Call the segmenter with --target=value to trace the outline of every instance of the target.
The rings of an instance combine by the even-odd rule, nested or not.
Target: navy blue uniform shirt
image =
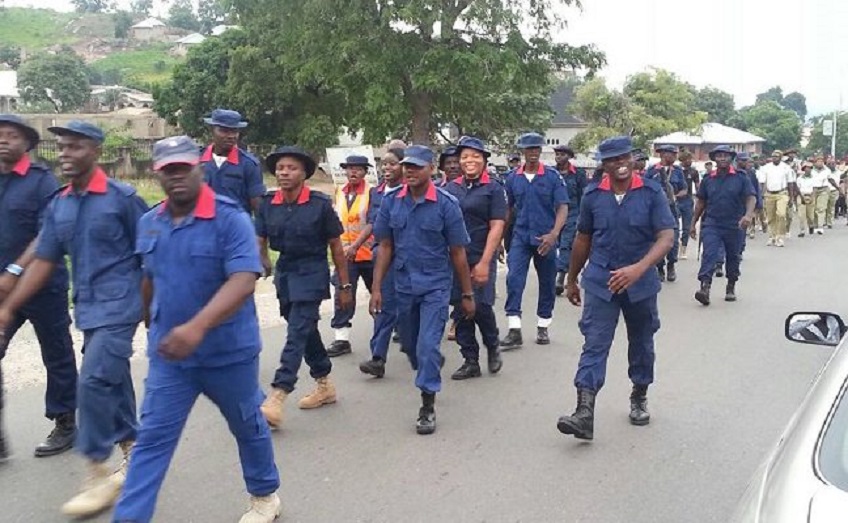
[[[105,326],[134,324],[140,321],[142,308],[140,288],[142,273],[140,259],[135,253],[137,224],[140,218],[149,208],[132,187],[111,179],[98,167],[84,192],[76,193],[70,185],[60,191],[51,202],[45,215],[36,251],[37,257],[59,264],[63,263],[65,254],[70,256],[72,268],[74,313],[77,327],[83,331]]]
[[[17,260],[38,235],[46,209],[60,185],[56,178],[46,165],[32,163],[28,155],[24,155],[12,168],[11,173],[2,173],[0,183],[0,270]],[[57,266],[47,289],[68,292],[68,273],[64,260]]]
[[[683,169],[679,166],[673,164],[670,169],[668,180],[673,192],[668,201],[672,204],[676,202],[676,194],[687,189],[688,184]],[[655,164],[648,168],[644,176],[645,179],[657,182],[665,192],[666,190],[662,183],[663,171],[666,168],[660,164]]]
[[[484,172],[477,180],[467,182],[463,175],[446,185],[445,190],[457,199],[460,205],[466,229],[470,238],[470,243],[466,248],[468,263],[471,268],[479,262],[485,249],[489,231],[489,221],[494,220],[505,220],[507,213],[507,202],[505,189],[499,182],[491,180],[488,173]]]
[[[731,166],[729,171],[721,173],[714,171],[704,177],[700,185],[697,196],[705,205],[703,225],[725,228],[738,228],[739,220],[745,215],[747,197],[757,196],[750,179],[744,171],[737,171]]]
[[[276,266],[275,281],[278,297],[281,302],[310,301],[321,301],[330,297],[329,285],[330,281],[328,254],[328,244],[331,239],[340,237],[343,229],[330,197],[304,186],[297,200],[286,204],[281,191],[273,191],[265,196],[255,218],[256,235],[267,240],[271,249],[280,253]]]
[[[586,172],[583,168],[576,167],[573,163],[569,162],[567,170],[560,173],[566,185],[568,192],[568,196],[569,214],[576,216],[578,211],[583,194],[588,183]]]
[[[609,177],[605,176],[598,182],[591,182],[587,188],[582,201],[578,223],[578,232],[592,237],[591,249],[588,262],[584,270],[581,282],[586,291],[606,301],[611,301],[613,296],[608,287],[611,271],[637,263],[646,255],[656,241],[657,234],[663,230],[672,230],[675,226],[675,220],[670,210],[666,196],[659,184],[634,174],[631,180],[631,186],[620,203],[616,200]],[[661,285],[656,269],[652,267],[626,291],[631,302],[637,302],[659,293]]]
[[[540,163],[538,170],[532,182],[525,176],[524,165],[508,175],[505,186],[509,204],[513,214],[512,221],[514,225],[513,234],[522,236],[529,245],[538,246],[541,242],[536,238],[551,232],[555,223],[557,211],[561,205],[567,205],[569,198],[565,183],[557,170]]]
[[[424,295],[435,290],[450,290],[453,279],[453,267],[450,260],[450,246],[467,246],[470,241],[457,200],[443,189],[437,188],[431,181],[423,199],[415,201],[406,186],[384,200],[374,227],[375,240],[391,239],[394,247],[394,262],[397,290],[407,294]]]
[[[204,151],[201,157],[205,180],[216,194],[226,196],[239,203],[247,213],[252,213],[250,200],[264,195],[266,191],[264,184],[260,163],[253,155],[239,148],[233,147],[224,162],[218,167],[213,157],[213,148],[210,144]]]
[[[135,250],[142,258],[144,275],[152,281],[154,292],[150,310],[150,328],[148,334],[148,357],[160,358],[157,351],[161,340],[173,329],[189,321],[210,302],[231,275],[242,272],[262,274],[262,267],[251,219],[235,201],[216,194],[208,185],[204,184],[194,211],[177,224],[173,223],[166,201],[143,216],[139,223]],[[252,295],[236,312],[223,323],[208,332],[192,355],[175,364],[186,367],[204,366],[208,367],[223,366],[252,359],[262,350],[254,300]]]

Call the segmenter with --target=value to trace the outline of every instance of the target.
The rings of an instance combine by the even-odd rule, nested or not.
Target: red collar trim
[[[490,177],[487,171],[484,171],[476,180],[479,184],[484,185],[490,183]],[[455,179],[454,182],[460,185],[468,181],[464,176],[462,176]],[[473,181],[475,180],[470,180]]]
[[[363,181],[356,187],[355,191],[357,195],[363,195],[365,188],[365,182]],[[347,195],[350,193],[351,189],[350,183],[349,182],[342,187],[342,192]]]
[[[12,169],[12,172],[20,176],[26,176],[31,165],[31,161],[28,154],[24,154]]]
[[[568,165],[568,167],[567,172],[570,174],[576,174],[577,172],[576,168],[573,163],[572,164],[569,160]]]
[[[727,173],[728,175],[732,175],[736,174],[736,169],[732,166],[730,166]],[[716,169],[710,172],[710,178],[714,178],[718,176],[718,170]]]
[[[425,194],[425,200],[436,202],[437,200],[437,194],[436,187],[431,181],[428,186],[427,190]],[[404,184],[398,192],[397,198],[403,198],[407,195],[408,191],[408,185]]]
[[[637,189],[644,187],[644,181],[641,175],[634,173],[632,174],[631,181],[630,190]],[[598,187],[600,190],[609,191],[611,190],[611,180],[608,174],[604,174],[604,175]]]
[[[226,161],[234,165],[239,165],[239,154],[238,147],[234,146],[228,154]],[[213,160],[213,145],[209,145],[204,152],[201,157],[200,162],[206,162]]]
[[[304,185],[296,201],[297,204],[300,205],[308,203],[310,199],[311,190],[308,186]],[[281,205],[284,203],[283,192],[279,189],[275,194],[271,201],[271,205]]]
[[[544,164],[540,161],[536,174],[540,176],[544,174],[545,169]],[[525,165],[527,164],[523,164],[518,168],[517,173],[523,175],[525,174]]]
[[[216,215],[216,209],[215,196],[216,194],[205,182],[201,188],[194,211],[194,217],[200,219],[214,219]],[[158,212],[161,215],[166,211],[168,203],[168,199],[166,199],[161,202]]]
[[[107,185],[108,178],[104,171],[97,165],[86,189],[87,192],[97,194],[105,194],[107,191]],[[61,194],[61,196],[68,196],[73,190],[72,185],[69,184]]]

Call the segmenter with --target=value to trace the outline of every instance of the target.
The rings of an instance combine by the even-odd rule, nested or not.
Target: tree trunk
[[[432,105],[432,101],[429,94],[421,91],[414,91],[411,96],[412,110],[412,141],[414,144],[429,145],[431,140],[430,120]]]

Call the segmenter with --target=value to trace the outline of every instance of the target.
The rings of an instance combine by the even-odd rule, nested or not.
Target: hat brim
[[[710,152],[708,156],[711,160],[715,161],[715,156],[718,154],[722,153],[731,155],[731,159],[736,159],[738,155],[737,154],[736,152],[728,151],[716,151],[714,152]]]
[[[23,132],[29,143],[28,152],[35,148],[40,141],[40,135],[34,128],[16,121],[4,120],[0,119],[0,125],[10,125],[21,130]]]
[[[420,167],[425,167],[431,164],[425,160],[417,158],[412,157],[408,157],[401,160],[400,164],[405,165],[412,165]]]
[[[205,124],[215,127],[221,127],[231,129],[243,129],[247,127],[248,123],[243,121],[236,124],[230,124],[215,120],[211,118],[204,118],[203,120]]]
[[[341,163],[340,166],[343,170],[349,167],[360,167],[369,168],[373,167],[373,165],[369,163]]]
[[[95,137],[88,134],[64,127],[58,126],[54,126],[52,127],[48,127],[48,131],[53,134],[57,136],[74,136],[92,140],[99,144],[103,142],[104,138],[99,137]]]
[[[543,148],[543,144],[526,144],[528,145],[519,144],[517,147],[522,150],[525,150],[535,148]]]
[[[613,150],[602,153],[598,152],[596,156],[599,161],[603,161],[629,154],[633,153],[632,147],[620,148],[622,149]]]
[[[158,161],[154,162],[153,167],[154,171],[158,171],[169,165],[176,164],[185,164],[195,166],[200,163],[200,157],[196,154],[177,154],[165,158]]]
[[[283,157],[292,157],[298,159],[304,163],[306,174],[306,179],[311,178],[314,174],[318,165],[313,158],[308,155],[294,152],[284,152],[282,153],[272,153],[266,157],[265,164],[268,171],[272,174],[274,174],[276,170],[276,164],[279,159]]]
[[[457,153],[459,154],[463,150],[467,149],[476,151],[481,153],[485,158],[489,158],[491,156],[491,152],[489,150],[481,148],[466,145],[464,146],[457,146]]]

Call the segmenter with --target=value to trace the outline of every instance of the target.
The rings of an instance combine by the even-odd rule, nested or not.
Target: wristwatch
[[[20,265],[12,263],[12,264],[7,265],[5,269],[5,272],[12,274],[15,276],[20,277],[22,274],[24,270]]]
[[[350,290],[352,289],[352,284],[350,283],[346,283],[348,284],[343,284],[339,286],[339,289],[343,291]]]
[[[473,293],[469,293],[467,294],[462,294],[462,299],[465,300],[474,300],[474,295]]]

